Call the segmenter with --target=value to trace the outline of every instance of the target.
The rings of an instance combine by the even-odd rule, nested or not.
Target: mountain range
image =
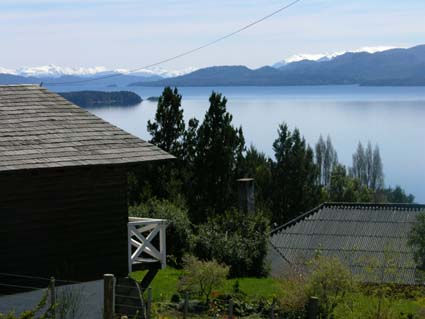
[[[336,52],[328,54],[302,54],[289,57],[284,60],[269,66],[253,69],[241,65],[231,66],[217,66],[198,69],[191,68],[181,71],[169,71],[158,68],[140,71],[133,73],[125,69],[119,69],[109,70],[103,67],[81,68],[65,68],[53,65],[38,67],[14,69],[0,68],[0,84],[39,83],[64,83],[88,79],[102,78],[90,83],[100,87],[147,86],[273,86],[296,85],[385,85],[404,86],[425,85],[425,44],[409,48],[372,47],[359,49],[352,52]],[[105,78],[101,77],[116,74],[120,76]]]
[[[201,69],[181,76],[153,81],[131,83],[130,86],[274,86],[297,85],[359,85],[378,86],[382,85],[397,86],[403,85],[408,86],[425,85],[425,44],[407,49],[397,48],[373,53],[365,52],[348,52],[329,58],[320,58],[316,60],[302,60],[278,65],[274,67],[267,66],[256,69],[250,69],[244,66],[220,66]]]

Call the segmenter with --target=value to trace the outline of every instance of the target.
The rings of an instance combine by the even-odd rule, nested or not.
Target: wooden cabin
[[[118,276],[127,276],[133,265],[144,261],[142,254],[148,252],[152,257],[149,261],[165,262],[165,246],[155,249],[137,229],[152,231],[157,227],[156,234],[166,230],[161,220],[129,220],[127,202],[127,172],[132,166],[141,165],[146,162],[173,158],[170,154],[118,128],[69,102],[60,96],[36,85],[0,86],[0,274],[13,274],[46,277],[54,276],[58,278],[85,281],[100,279],[104,273],[112,273]]]

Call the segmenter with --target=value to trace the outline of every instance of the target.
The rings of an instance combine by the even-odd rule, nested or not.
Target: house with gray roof
[[[425,205],[407,204],[368,204],[346,203],[324,203],[318,207],[279,227],[273,231],[270,240],[269,257],[273,276],[280,276],[294,271],[302,271],[308,261],[319,255],[323,256],[336,257],[350,268],[351,272],[360,280],[366,282],[391,282],[403,284],[414,284],[418,282],[420,274],[416,268],[412,250],[407,243],[410,230],[416,221],[418,214],[425,213]]]
[[[7,293],[22,286],[40,287],[41,282],[32,281],[31,277],[48,278],[54,276],[61,279],[82,282],[101,279],[104,273],[111,273],[117,276],[127,276],[136,264],[153,264],[163,268],[165,261],[165,222],[158,220],[143,220],[129,219],[127,203],[127,171],[133,167],[152,161],[170,159],[174,157],[161,149],[134,136],[69,102],[59,95],[36,85],[9,85],[0,87],[0,282],[0,293]],[[161,247],[156,247],[145,238],[147,230],[161,235]]]

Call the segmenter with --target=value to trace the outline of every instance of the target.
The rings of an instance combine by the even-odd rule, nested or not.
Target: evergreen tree
[[[183,117],[183,110],[181,104],[182,97],[178,92],[177,88],[173,89],[166,87],[159,98],[154,121],[148,121],[147,128],[152,137],[149,142],[176,156],[177,160],[155,162],[149,163],[142,168],[136,169],[129,175],[129,203],[133,205],[137,205],[154,197],[162,199],[166,199],[174,201],[182,197],[182,193],[183,181],[182,177],[185,165],[182,161],[183,153],[183,142],[185,131],[185,125]]]
[[[320,189],[317,183],[318,170],[314,160],[314,155],[312,149],[306,145],[305,139],[301,137],[300,133],[297,128],[291,133],[286,124],[280,124],[278,131],[278,137],[273,144],[273,148],[275,153],[276,162],[274,162],[272,171],[273,181],[272,211],[273,215],[272,221],[281,224],[312,208],[319,203],[320,196]]]
[[[173,90],[169,87],[165,87],[162,94],[159,98],[154,122],[148,121],[147,128],[152,137],[150,142],[179,158],[182,154],[182,148],[183,138],[185,131],[185,125],[183,117],[183,110],[181,106],[181,101],[182,97],[178,92],[177,87]]]
[[[235,181],[240,170],[239,165],[242,158],[245,145],[242,128],[235,128],[232,124],[232,115],[227,112],[226,106],[227,100],[220,94],[213,92],[209,100],[210,106],[206,113],[204,120],[197,132],[197,136],[196,155],[194,159],[194,176],[195,184],[194,195],[188,202],[191,207],[191,213],[194,222],[202,222],[206,220],[208,216],[224,212],[235,204]]]

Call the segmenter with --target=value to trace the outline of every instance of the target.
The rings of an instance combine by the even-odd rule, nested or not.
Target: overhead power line
[[[200,46],[171,57],[161,60],[157,62],[140,67],[130,70],[126,74],[120,73],[112,74],[94,78],[86,79],[64,82],[59,82],[43,83],[46,85],[55,85],[76,84],[83,83],[117,77],[133,73],[169,62],[183,57],[191,54],[208,47],[233,36],[246,30],[264,21],[293,6],[302,0],[295,0],[290,3],[257,20],[250,23],[234,31],[212,41]]]

